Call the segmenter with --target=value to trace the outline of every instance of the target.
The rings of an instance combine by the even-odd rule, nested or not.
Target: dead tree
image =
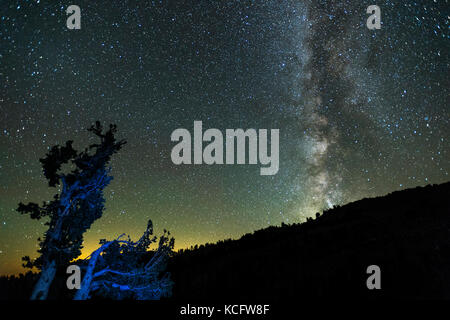
[[[88,262],[81,286],[75,295],[74,300],[85,300],[90,298],[92,291],[103,297],[120,300],[126,298],[141,300],[158,300],[164,296],[170,296],[173,283],[170,279],[170,274],[165,272],[166,263],[172,252],[174,245],[174,239],[169,237],[170,233],[164,230],[164,234],[160,237],[157,250],[152,252],[147,250],[152,243],[157,241],[157,237],[149,238],[153,233],[153,223],[149,220],[147,228],[142,237],[136,242],[132,242],[130,238],[121,241],[122,235],[112,241],[100,241],[101,246],[87,258]],[[147,262],[146,259],[149,253],[153,255]]]
[[[59,185],[60,193],[55,194],[52,201],[44,202],[42,207],[35,203],[19,204],[18,211],[23,214],[30,214],[31,219],[40,219],[48,216],[49,221],[45,223],[49,227],[44,236],[40,241],[39,257],[33,261],[28,256],[23,258],[25,262],[24,266],[31,268],[35,267],[41,270],[40,276],[34,288],[31,296],[32,300],[43,300],[47,298],[48,292],[58,267],[66,265],[81,254],[81,247],[83,240],[83,235],[90,227],[94,221],[101,217],[104,207],[103,189],[109,184],[112,179],[108,165],[112,155],[120,150],[125,141],[116,141],[114,135],[116,131],[116,125],[110,125],[109,130],[103,133],[103,129],[99,122],[98,122],[88,130],[100,138],[100,144],[92,144],[82,152],[78,153],[72,146],[73,141],[67,141],[65,146],[54,146],[44,158],[39,160],[42,164],[44,173],[50,187],[55,187]],[[67,173],[60,172],[63,164],[71,162],[75,168]]]

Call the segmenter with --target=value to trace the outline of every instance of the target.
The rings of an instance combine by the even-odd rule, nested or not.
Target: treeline
[[[226,240],[181,250],[170,259],[168,269],[174,282],[172,299],[188,301],[203,300],[226,301],[266,301],[288,299],[307,299],[327,298],[334,299],[357,298],[361,299],[384,298],[450,298],[450,183],[395,192],[383,197],[365,199],[331,209],[304,223],[265,228],[243,236],[238,240]],[[0,277],[0,299],[28,299],[36,276],[30,273],[17,277]],[[60,269],[49,293],[49,299],[70,299],[71,293],[65,287],[66,274]],[[367,290],[366,281],[369,276],[366,271],[369,265],[378,265],[381,270],[381,290]]]
[[[266,228],[244,236],[238,240],[221,241],[180,252],[173,258],[169,266],[174,282],[174,299],[190,300],[194,298],[219,301],[296,299],[327,298],[333,299],[358,298],[366,299],[379,298],[450,298],[450,182],[445,184],[422,187],[392,193],[387,196],[362,200],[329,210],[305,223]],[[368,290],[366,283],[368,276],[367,267],[371,265],[378,265],[381,269],[381,290]]]

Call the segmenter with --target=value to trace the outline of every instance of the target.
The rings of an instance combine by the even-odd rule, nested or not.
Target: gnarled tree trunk
[[[43,267],[38,281],[34,287],[31,297],[31,300],[44,300],[47,298],[49,289],[52,282],[55,276],[56,272],[56,262],[53,260],[48,263]]]
[[[89,263],[87,268],[85,276],[83,278],[80,289],[77,291],[74,297],[74,300],[85,300],[89,298],[90,291],[93,278],[93,274],[97,261],[98,258],[100,254],[107,246],[102,246],[102,247],[96,250],[92,255]]]

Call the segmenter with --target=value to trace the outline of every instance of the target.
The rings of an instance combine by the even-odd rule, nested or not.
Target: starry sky
[[[118,124],[118,137],[128,140],[127,145],[111,160],[113,181],[105,190],[106,208],[103,217],[95,222],[85,236],[84,256],[94,249],[101,238],[111,238],[125,232],[136,238],[145,230],[147,219],[152,218],[157,234],[165,228],[173,234],[177,248],[239,236],[271,225],[300,222],[329,207],[412,187],[448,181],[450,168],[449,119],[449,5],[445,0],[302,1],[298,0],[236,1],[217,0],[199,1],[54,1],[11,1],[0,3],[0,274],[23,272],[20,259],[24,255],[36,256],[38,238],[46,230],[42,223],[15,212],[18,202],[50,200],[56,189],[48,187],[38,160],[54,145],[73,139],[78,150],[95,141],[85,130],[96,120]],[[260,165],[174,165],[169,155],[173,146],[170,135],[177,128],[193,129],[193,120],[203,120],[203,128],[260,128],[280,130],[280,170],[275,176],[259,175]],[[71,3],[81,7],[81,31],[66,28],[66,9]],[[373,3],[381,8],[381,30],[368,30],[366,8]]]

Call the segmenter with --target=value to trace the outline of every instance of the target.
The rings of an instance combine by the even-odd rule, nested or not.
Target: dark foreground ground
[[[365,199],[329,210],[315,220],[301,224],[278,227],[271,227],[248,234],[236,241],[227,241],[201,247],[196,250],[184,252],[175,257],[170,266],[175,284],[174,297],[183,300],[188,300],[193,298],[226,301],[238,299],[245,300],[295,300],[323,298],[337,299],[354,298],[360,299],[383,298],[450,298],[450,182],[445,184],[407,190],[372,199]],[[366,281],[369,276],[366,272],[369,265],[378,265],[381,270],[381,290],[367,290]]]
[[[317,218],[306,223],[267,228],[244,236],[238,240],[227,240],[180,252],[171,259],[168,268],[175,283],[173,299],[179,301],[214,301],[219,302],[293,300],[298,301],[324,299],[340,299],[450,298],[450,183],[395,192],[383,197],[362,200],[329,210]],[[0,300],[11,299],[28,299],[37,275],[30,273],[19,277],[0,277]],[[53,285],[49,297],[53,299],[69,299],[72,293],[65,289],[66,276],[62,270]],[[366,281],[369,276],[366,272],[368,265],[378,265],[381,270],[381,290],[367,290]]]

